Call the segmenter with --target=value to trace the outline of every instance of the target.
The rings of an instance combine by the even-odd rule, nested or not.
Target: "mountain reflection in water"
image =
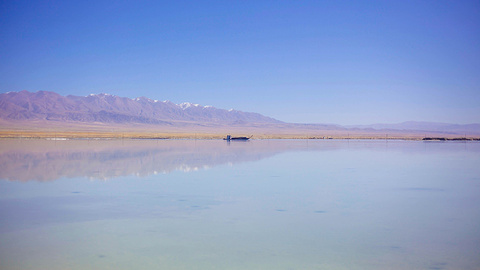
[[[0,178],[12,181],[52,181],[64,177],[88,177],[92,179],[108,179],[121,176],[146,176],[154,174],[164,174],[176,171],[194,171],[224,164],[233,164],[243,162],[259,160],[282,152],[291,150],[308,149],[308,143],[301,141],[294,143],[286,144],[279,141],[257,141],[228,143],[224,141],[212,140],[69,140],[63,141],[41,140],[10,140],[0,140]],[[327,148],[336,147],[333,143]]]
[[[323,151],[336,150],[344,148],[353,149],[368,149],[378,151],[419,151],[418,143],[425,144],[425,150],[429,144],[422,142],[415,143],[403,141],[384,142],[372,140],[347,142],[340,140],[256,140],[244,142],[228,142],[221,140],[66,140],[60,141],[37,139],[2,139],[0,143],[0,179],[12,181],[53,181],[60,178],[87,177],[93,179],[105,180],[122,176],[146,176],[154,174],[166,174],[175,171],[189,172],[205,169],[225,164],[234,164],[264,159],[287,151]],[[435,146],[432,151],[442,151],[455,146],[447,143],[441,147]]]

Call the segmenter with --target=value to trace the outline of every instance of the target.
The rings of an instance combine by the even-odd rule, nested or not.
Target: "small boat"
[[[227,137],[223,139],[228,141],[232,140],[236,140],[245,141],[249,140],[252,136],[250,137],[231,137],[231,135],[227,135]]]

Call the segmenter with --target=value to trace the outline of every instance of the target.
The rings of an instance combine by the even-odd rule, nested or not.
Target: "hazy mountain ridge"
[[[346,126],[347,128],[356,129],[363,129],[386,130],[397,130],[414,131],[418,131],[448,133],[458,134],[459,133],[470,133],[468,132],[478,133],[480,130],[480,124],[476,123],[468,124],[460,124],[442,123],[436,122],[414,121],[407,121],[402,123],[390,124],[383,124],[361,125],[356,125]]]
[[[19,92],[11,92],[0,94],[0,118],[7,120],[37,120],[91,122],[114,123],[138,123],[171,125],[176,122],[217,123],[221,124],[244,123],[282,123],[281,121],[255,113],[232,110],[218,109],[214,107],[188,103],[177,104],[167,101],[152,100],[145,97],[141,97],[133,99],[106,94],[89,95],[85,97],[79,96],[62,96],[53,92],[41,91],[33,93],[24,90]]]

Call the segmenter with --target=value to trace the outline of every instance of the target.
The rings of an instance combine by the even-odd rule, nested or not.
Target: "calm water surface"
[[[37,140],[1,140],[0,145],[0,269],[422,269],[480,269],[480,143],[448,142],[297,140],[273,140],[241,142],[178,140],[79,140],[59,141]]]

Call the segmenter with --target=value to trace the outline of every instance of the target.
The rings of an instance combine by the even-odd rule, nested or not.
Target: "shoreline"
[[[173,133],[161,132],[157,133],[147,132],[79,132],[61,131],[57,132],[49,131],[0,131],[0,139],[35,139],[58,140],[86,139],[99,140],[103,139],[108,140],[117,139],[124,140],[122,139],[131,140],[139,139],[152,140],[172,140],[176,139],[199,140],[222,140],[227,134],[207,133]],[[319,136],[315,136],[304,134],[253,134],[252,140],[279,139],[312,140],[402,140],[425,141],[480,141],[480,137],[474,136],[466,136],[468,137],[450,135],[448,136],[421,136],[417,134],[404,134],[406,135],[393,134],[388,136],[377,134],[360,134],[354,135],[350,134],[346,136],[342,134]],[[238,134],[242,136],[247,134]]]
[[[313,140],[334,139],[343,140],[347,139],[390,140],[420,140],[445,141],[450,140],[459,141],[480,140],[480,131],[470,130],[463,130],[455,132],[442,131],[412,130],[377,129],[369,128],[365,129],[353,128],[337,128],[326,125],[326,126],[291,124],[259,125],[260,124],[238,125],[194,124],[173,126],[142,124],[117,124],[89,123],[42,121],[0,121],[0,138],[49,138],[54,140],[63,138],[70,139],[223,139],[229,134],[235,137],[250,137],[254,140],[263,139],[309,139]]]

